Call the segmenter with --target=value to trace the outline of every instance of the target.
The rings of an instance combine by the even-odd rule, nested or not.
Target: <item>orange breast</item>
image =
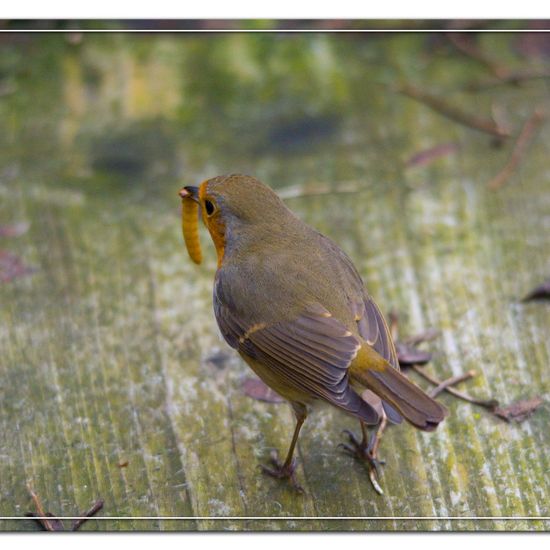
[[[203,220],[210,233],[216,249],[218,261],[218,268],[221,267],[224,255],[225,247],[225,231],[226,229],[221,216],[219,210],[212,216],[207,216],[205,208],[202,206],[202,212]],[[200,185],[199,192],[199,197],[201,204],[204,205],[204,201],[207,197],[207,180]]]

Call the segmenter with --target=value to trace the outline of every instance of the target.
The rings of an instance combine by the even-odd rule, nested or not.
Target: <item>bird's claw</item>
[[[350,444],[341,443],[337,445],[358,458],[372,462],[374,466],[384,465],[386,461],[378,459],[373,451],[376,441],[376,432],[366,444],[364,440],[359,441],[352,431],[346,429],[341,432],[347,435],[349,440]]]
[[[377,479],[380,473],[380,466],[385,464],[385,460],[379,460],[373,452],[376,440],[376,433],[367,443],[364,439],[358,440],[354,433],[349,430],[344,430],[343,433],[347,435],[349,440],[349,444],[343,443],[338,444],[338,448],[342,448],[348,454],[366,463],[369,471],[369,478],[376,492],[383,495],[383,491],[379,484]]]
[[[277,451],[272,451],[270,458],[270,463],[274,466],[270,467],[264,465],[260,465],[261,471],[265,474],[278,479],[288,479],[292,487],[302,494],[304,491],[297,481],[295,476],[296,466],[296,461],[292,460],[289,465],[282,463],[279,458]]]

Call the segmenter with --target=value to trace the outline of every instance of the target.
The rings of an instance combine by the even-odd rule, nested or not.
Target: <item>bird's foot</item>
[[[275,449],[271,454],[270,462],[272,467],[261,465],[260,467],[263,473],[278,479],[287,479],[293,488],[299,492],[304,493],[303,489],[296,480],[295,472],[296,468],[296,461],[293,459],[289,464],[281,462],[278,456],[278,453]]]
[[[376,492],[382,495],[383,491],[378,481],[380,466],[384,465],[386,461],[377,459],[377,431],[372,436],[368,442],[365,438],[358,440],[354,433],[348,430],[343,431],[348,437],[350,443],[340,443],[337,447],[342,447],[346,453],[366,463],[368,468],[370,481]]]

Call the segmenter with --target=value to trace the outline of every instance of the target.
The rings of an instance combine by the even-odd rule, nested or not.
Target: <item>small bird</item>
[[[262,380],[291,404],[296,418],[294,434],[284,463],[272,455],[272,467],[262,466],[264,472],[277,478],[288,479],[297,488],[293,455],[301,427],[315,402],[325,402],[360,420],[362,436],[361,441],[348,431],[349,441],[343,448],[366,462],[371,482],[377,492],[382,493],[377,477],[378,465],[377,453],[381,435],[387,421],[396,424],[404,419],[423,431],[433,431],[447,414],[446,409],[400,373],[395,347],[389,329],[378,307],[368,293],[361,277],[350,259],[335,243],[300,220],[269,187],[252,177],[243,175],[225,175],[206,180],[198,187],[186,186],[178,193],[182,199],[182,229],[189,256],[198,264],[202,258],[198,229],[199,209],[217,251],[217,269],[214,282],[213,301],[215,316],[222,336]],[[367,425],[378,426],[372,437],[368,438]]]

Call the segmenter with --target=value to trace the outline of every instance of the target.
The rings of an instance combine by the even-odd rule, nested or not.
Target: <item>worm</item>
[[[198,223],[199,219],[199,204],[189,196],[182,196],[182,228],[183,236],[189,257],[197,264],[202,263],[202,254],[199,236],[199,227]]]

